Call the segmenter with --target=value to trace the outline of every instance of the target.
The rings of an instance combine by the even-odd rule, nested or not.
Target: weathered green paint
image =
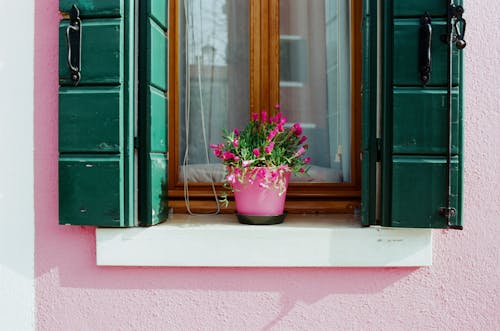
[[[83,20],[82,25],[81,60],[81,80],[79,85],[84,85],[91,84],[95,85],[110,84],[115,85],[123,83],[124,53],[124,38],[123,19],[93,19],[91,20]],[[69,21],[64,19],[60,24],[59,33],[59,79],[60,85],[72,85],[70,68],[67,62],[67,52],[66,31]]]
[[[395,156],[393,160],[392,171],[393,169],[392,188],[392,205],[391,218],[383,220],[382,225],[386,226],[403,227],[428,228],[447,228],[446,218],[439,214],[439,208],[446,205],[447,184],[446,157],[414,156]],[[458,213],[462,213],[459,207],[457,190],[459,181],[459,161],[457,157],[452,160],[452,192],[451,207],[456,208]]]
[[[398,154],[424,154],[429,155],[438,154],[442,155],[446,154],[448,148],[447,143],[447,95],[446,90],[439,88],[423,88],[419,87],[403,88],[395,88],[393,98],[393,153]],[[452,125],[452,153],[457,154],[459,150],[459,128],[458,121],[454,121]],[[454,89],[453,106],[453,118],[458,119],[459,113],[459,106],[458,89]]]
[[[146,106],[149,111],[150,121],[150,131],[149,129],[151,147],[150,148],[151,152],[166,153],[168,150],[168,138],[167,134],[168,120],[167,112],[168,106],[168,101],[163,91],[150,87],[147,96]]]
[[[120,87],[64,87],[60,89],[59,98],[59,150],[61,153],[70,152],[103,152],[118,153],[123,152],[123,140],[122,135],[123,117],[123,95]]]
[[[418,68],[419,40],[419,30],[420,24],[418,19],[400,19],[394,21],[394,36],[393,59],[394,72],[393,83],[400,86],[417,86],[421,85]],[[434,20],[432,23],[432,41],[431,52],[432,56],[431,75],[427,86],[442,86],[446,85],[448,81],[447,72],[447,45],[439,40],[441,35],[446,33],[446,25],[444,20]],[[460,51],[454,48],[454,56],[453,79],[454,85],[457,85],[461,74],[458,58]]]
[[[112,226],[116,227],[125,225],[123,190],[122,160],[120,156],[110,156],[68,155],[59,158],[59,224]]]
[[[80,15],[82,18],[93,17],[114,17],[123,16],[124,0],[59,0],[59,8],[61,12],[68,14],[73,4],[77,6],[80,11]]]
[[[147,179],[149,183],[150,193],[149,201],[150,207],[147,209],[150,214],[146,223],[141,220],[141,225],[145,225],[145,226],[158,224],[166,220],[168,216],[167,182],[167,164],[168,164],[165,153],[150,153],[148,163],[149,175]]]
[[[139,115],[139,132],[140,136],[139,157],[139,225],[144,226],[154,225],[166,220],[168,216],[167,194],[168,166],[167,152],[168,148],[168,101],[166,96],[168,88],[168,61],[167,16],[167,1],[146,0],[140,3],[140,34],[139,47],[141,51],[139,55],[139,98],[140,102]]]
[[[67,48],[65,34],[68,23],[67,19],[60,22],[59,71],[60,76],[59,105],[59,224],[125,227],[134,225],[134,153],[133,149],[134,119],[134,15],[128,15],[134,7],[134,0],[108,1],[78,1],[88,18],[82,20],[82,56],[81,82],[75,87],[69,77],[69,68],[67,62]],[[67,2],[60,1],[61,8],[68,6]]]

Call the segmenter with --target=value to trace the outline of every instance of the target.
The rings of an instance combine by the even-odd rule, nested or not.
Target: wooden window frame
[[[350,40],[351,48],[351,183],[291,183],[287,192],[286,211],[293,213],[352,213],[360,206],[361,194],[361,105],[361,91],[362,39],[361,32],[362,0],[351,0]],[[251,2],[250,15],[250,103],[249,114],[264,109],[272,110],[274,105],[279,102],[279,0],[256,0]],[[178,23],[179,0],[169,2],[169,89],[168,93],[169,105],[169,164],[168,168],[169,176],[168,190],[169,204],[175,213],[187,212],[184,199],[184,183],[179,181],[179,151],[177,147],[179,142],[179,74],[179,32]],[[217,210],[211,186],[206,184],[190,183],[188,187],[191,211],[205,213]],[[234,204],[231,200],[229,207],[222,209],[222,212],[235,212]],[[221,184],[216,184],[217,193],[225,191]]]

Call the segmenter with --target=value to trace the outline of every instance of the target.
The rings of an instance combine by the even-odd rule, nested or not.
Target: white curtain
[[[350,161],[351,133],[351,85],[349,14],[349,0],[280,0],[280,12],[281,56],[280,63],[280,96],[282,108],[291,121],[297,121],[303,124],[305,134],[309,137],[309,155],[313,159],[308,178],[296,178],[296,181],[331,182],[349,182],[351,177]]]
[[[281,109],[290,122],[301,122],[309,140],[309,155],[313,159],[309,176],[292,178],[297,182],[349,182],[351,178],[351,120],[349,0],[280,0],[280,97]],[[181,159],[181,179],[196,182],[221,181],[223,173],[220,163],[208,151],[208,144],[220,142],[222,129],[242,128],[248,119],[249,99],[249,0],[183,0],[180,9],[180,129],[178,133]]]
[[[208,144],[221,142],[222,129],[231,129],[235,127],[242,127],[248,118],[249,100],[249,59],[248,4],[247,0],[183,0],[180,7],[180,96],[180,130],[179,134],[181,163],[181,178],[194,182],[210,182],[215,174],[215,181],[220,181],[221,172],[217,166],[220,162],[208,151]]]

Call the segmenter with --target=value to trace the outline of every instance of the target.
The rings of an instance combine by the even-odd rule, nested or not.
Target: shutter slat
[[[149,119],[150,127],[149,131],[150,137],[150,152],[166,153],[168,147],[167,143],[168,139],[166,128],[168,124],[168,115],[167,117],[168,101],[164,92],[155,88],[150,86],[147,95],[147,101],[146,106],[149,111],[150,121]]]
[[[412,156],[394,156],[392,167],[393,172],[392,183],[392,200],[391,219],[390,223],[382,224],[397,227],[426,228],[447,228],[447,219],[439,214],[439,208],[446,205],[447,186],[446,177],[447,179],[446,157]],[[452,159],[452,192],[451,207],[458,207],[458,183],[459,163],[458,156]]]
[[[59,116],[59,151],[63,153],[66,152],[103,152],[118,153],[123,152],[123,133],[121,128],[123,123],[122,113],[123,109],[122,100],[124,96],[120,87],[62,87],[59,93],[59,105],[60,109]]]
[[[152,19],[153,19],[157,22],[156,23],[160,25],[162,29],[166,31],[168,27],[168,14],[167,16],[168,10],[168,1],[166,0],[150,0],[149,3],[148,13]]]
[[[154,21],[150,19],[147,25],[148,32],[149,46],[147,49],[148,63],[149,64],[146,69],[148,73],[149,78],[148,82],[152,85],[163,91],[167,91],[167,78],[168,74],[167,57],[168,52],[167,45],[166,32],[158,25]]]
[[[74,4],[79,8],[81,17],[83,18],[88,17],[116,17],[123,16],[124,0],[59,0],[59,5],[60,11],[64,13],[68,13],[73,5]]]
[[[419,41],[419,18],[394,19],[394,28],[393,67],[393,81],[394,85],[403,86],[421,86],[418,69]],[[444,86],[448,83],[447,70],[447,48],[446,44],[440,41],[440,36],[446,33],[446,23],[444,19],[437,20],[432,20],[432,43],[431,47],[432,61],[432,72],[427,86]],[[453,73],[453,82],[455,86],[458,84],[460,75],[459,56],[460,51],[454,48]],[[423,15],[425,11],[420,13]]]
[[[123,83],[124,75],[123,76],[124,39],[123,19],[82,19],[81,64],[81,79],[79,85],[101,85],[105,84],[116,85]],[[64,20],[60,22],[59,35],[59,65],[60,85],[72,85],[71,72],[67,62],[66,31],[69,21]]]
[[[114,227],[124,226],[123,189],[122,172],[123,166],[121,156],[99,156],[79,155],[77,156],[64,156],[59,158],[59,184],[60,224],[83,225],[94,225]]]
[[[403,0],[401,1],[394,1],[393,13],[395,17],[413,16],[413,17],[421,15],[426,11],[428,12],[430,16],[436,17],[446,17],[447,13],[445,1],[437,0],[417,0],[411,1]],[[462,4],[462,0],[455,0],[455,4]]]
[[[393,96],[393,154],[424,154],[431,155],[436,154],[445,155],[448,149],[447,142],[447,131],[445,130],[447,123],[446,90],[439,88],[423,88],[419,87],[405,88],[395,88]],[[458,120],[452,123],[452,154],[458,154],[459,148],[459,129]],[[458,88],[453,90],[453,117],[458,119],[459,109]]]

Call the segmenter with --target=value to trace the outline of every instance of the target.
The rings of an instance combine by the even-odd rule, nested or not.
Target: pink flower
[[[286,117],[281,117],[281,118],[278,124],[277,123],[277,127],[279,131],[279,132],[283,132],[284,130],[284,124],[286,123],[287,119]]]
[[[303,147],[301,147],[295,154],[294,156],[297,157],[304,153],[305,152],[305,148]]]
[[[276,179],[277,178],[279,174],[277,170],[275,170],[271,172],[271,179],[272,181]]]
[[[258,148],[254,148],[253,150],[253,154],[257,157],[261,156],[260,155],[260,152]]]
[[[274,109],[279,110],[280,108],[280,104],[278,103],[274,105]]]
[[[261,121],[263,122],[267,122],[267,113],[265,110],[261,112]]]
[[[248,167],[251,163],[251,161],[247,160],[243,160],[242,163],[243,167]]]
[[[235,175],[241,175],[241,170],[238,168],[234,168],[234,171]]]
[[[302,174],[303,172],[304,174],[305,170],[304,168],[300,168],[300,170],[299,170]]]
[[[266,172],[264,168],[260,168],[257,172],[257,174],[256,174],[258,178],[263,179],[265,178],[266,174]]]
[[[297,123],[293,124],[293,126],[292,131],[298,136],[300,136],[302,134],[302,130],[303,131],[301,126],[300,123]]]
[[[268,146],[265,147],[265,152],[269,154],[271,153],[274,148],[274,144],[275,146],[274,142],[270,142]]]
[[[236,138],[234,138],[232,143],[235,148],[238,147],[239,143],[238,139]]]
[[[276,136],[278,129],[277,127],[273,129],[268,135],[267,140],[270,141]]]
[[[235,127],[234,132],[235,136],[239,136],[240,133],[237,127],[236,129]]]
[[[303,161],[305,161],[303,162],[307,164],[311,162],[311,158],[309,157],[306,157],[306,159],[305,157]]]
[[[209,147],[213,149],[218,148],[218,145],[216,144],[210,144]]]
[[[240,157],[238,156],[234,156],[234,161],[239,161],[240,159]]]
[[[259,117],[258,113],[252,113],[252,119],[253,121],[257,121],[258,119],[258,115]]]
[[[234,159],[235,155],[232,153],[228,151],[224,152],[222,157],[224,161],[225,160],[230,160]]]
[[[274,124],[278,124],[280,123],[282,114],[279,112],[272,118],[271,122],[276,123]]]
[[[222,153],[223,152],[219,149],[215,149],[213,152],[213,154],[217,157],[221,157]]]
[[[304,143],[307,139],[307,136],[302,136],[300,140],[299,139],[299,144],[300,144]]]

